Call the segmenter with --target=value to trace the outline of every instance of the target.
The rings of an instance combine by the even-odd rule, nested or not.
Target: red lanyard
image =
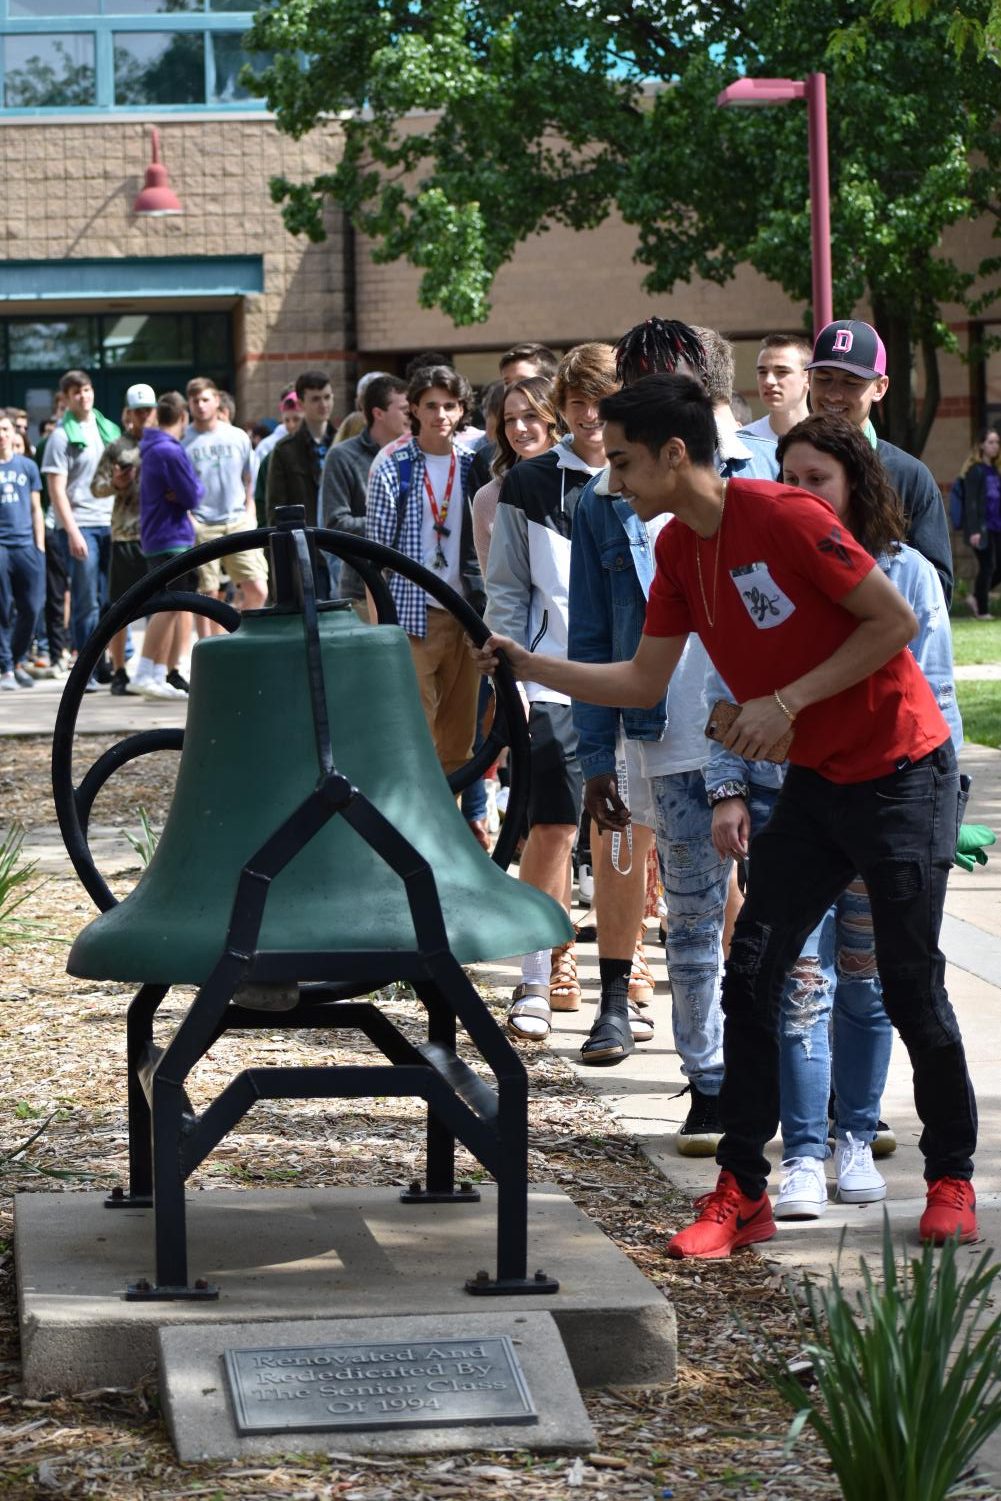
[[[453,447],[451,456],[446,488],[443,502],[440,512],[434,493],[426,463],[424,473],[424,484],[433,519],[435,532],[439,538],[448,537],[450,533],[445,524],[448,514],[456,468],[456,455]],[[441,545],[439,540],[438,552],[441,553]]]

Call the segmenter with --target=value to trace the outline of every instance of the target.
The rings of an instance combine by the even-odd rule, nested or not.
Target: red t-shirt
[[[768,695],[819,665],[834,653],[859,623],[839,603],[875,566],[826,502],[804,491],[768,481],[729,480],[723,523],[715,538],[704,539],[675,519],[662,528],[655,547],[656,571],[649,598],[644,633],[665,637],[697,632],[720,673],[739,702]],[[865,680],[803,710],[798,716],[789,760],[839,783],[853,783],[889,774],[904,757],[915,761],[948,740],[950,733],[924,676],[908,649],[903,649]],[[711,627],[700,589],[695,550],[699,547],[703,588],[715,623]],[[715,610],[713,588],[717,540],[720,548]]]

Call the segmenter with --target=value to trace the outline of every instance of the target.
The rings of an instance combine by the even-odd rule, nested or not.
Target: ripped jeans
[[[893,1029],[884,1007],[876,962],[872,915],[865,884],[857,878],[850,883],[807,937],[783,989],[780,1040],[780,1119],[784,1158],[811,1157],[824,1161],[828,1154],[828,1107],[833,1075],[837,1106],[837,1132],[870,1142],[875,1138],[882,1094],[891,1057]],[[766,826],[779,795],[779,789],[751,784],[748,801],[752,838]],[[833,1020],[833,1065],[831,1053],[831,1016]],[[749,881],[754,882],[754,864],[750,864]]]
[[[672,993],[672,1023],[675,1046],[685,1075],[703,1094],[717,1096],[722,1080],[722,1019],[719,1002],[722,967],[722,936],[730,863],[717,855],[711,839],[711,816],[701,769],[652,776],[642,784],[630,771],[630,807],[636,820],[655,830],[664,881],[667,922],[666,958]]]
[[[960,1031],[944,985],[945,960],[938,943],[947,879],[953,863],[959,819],[959,778],[950,742],[883,777],[856,784],[836,784],[803,767],[791,767],[767,827],[754,838],[751,850],[752,881],[736,926],[722,990],[725,1072],[719,1107],[725,1132],[716,1156],[720,1166],[732,1172],[745,1193],[756,1198],[764,1191],[770,1166],[763,1152],[779,1122],[781,1000],[785,983],[808,935],[857,874],[866,882],[872,910],[876,952],[886,1011],[908,1050],[913,1072],[916,1111],[924,1127],[920,1141],[927,1179],[972,1177],[978,1116]]]

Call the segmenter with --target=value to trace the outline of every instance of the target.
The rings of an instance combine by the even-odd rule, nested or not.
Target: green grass
[[[965,741],[1001,750],[1001,681],[957,681],[956,686],[957,701],[963,724]]]
[[[954,660],[956,665],[969,666],[1001,663],[1001,619],[995,617],[989,622],[982,622],[974,619],[964,611],[953,616],[951,620]]]

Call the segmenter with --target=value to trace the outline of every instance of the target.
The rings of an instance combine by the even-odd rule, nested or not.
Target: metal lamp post
[[[719,106],[752,106],[781,104],[805,98],[808,112],[808,139],[812,258],[812,293],[814,337],[833,320],[833,309],[830,228],[830,196],[826,94],[826,74],[810,73],[805,80],[773,78],[741,78],[720,92],[716,101]]]

